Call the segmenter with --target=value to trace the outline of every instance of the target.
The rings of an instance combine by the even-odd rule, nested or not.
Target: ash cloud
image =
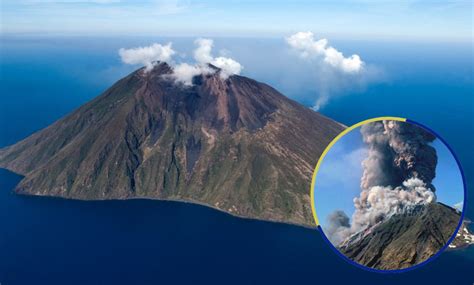
[[[424,205],[436,201],[435,188],[431,183],[436,174],[437,155],[435,149],[429,144],[436,139],[434,135],[413,124],[396,121],[378,121],[361,126],[362,139],[368,148],[368,157],[362,162],[363,172],[360,185],[361,191],[359,197],[354,198],[354,206],[355,210],[352,216],[351,224],[343,223],[331,216],[327,229],[329,239],[335,244],[339,244],[353,234],[363,231],[392,216],[419,205]],[[337,210],[335,216],[341,217],[341,213]]]
[[[394,187],[390,186],[373,186],[367,189],[362,190],[360,196],[354,199],[355,212],[352,217],[351,233],[355,233],[368,228],[376,224],[385,220],[395,214],[402,213],[406,210],[415,206],[428,204],[434,202],[436,199],[435,193],[421,180],[417,178],[411,178],[402,182],[401,186]]]
[[[341,210],[337,210],[330,214],[327,218],[327,222],[328,226],[324,230],[324,231],[330,240],[333,244],[339,244],[345,240],[345,238],[351,234],[351,229],[350,220],[348,216]]]
[[[380,121],[367,124],[361,127],[361,132],[364,142],[369,146],[368,158],[363,162],[364,172],[361,182],[361,189],[367,189],[373,186],[398,186],[404,181],[410,178],[418,178],[426,183],[434,192],[434,187],[431,183],[435,176],[437,160],[436,150],[429,144],[437,138],[434,135],[413,124],[396,121]]]

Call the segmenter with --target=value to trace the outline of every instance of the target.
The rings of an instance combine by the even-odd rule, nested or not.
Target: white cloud
[[[23,0],[19,2],[25,4],[110,4],[122,2],[119,0]]]
[[[463,209],[464,203],[462,200],[461,202],[459,202],[453,205],[454,208],[460,211],[464,210]]]
[[[212,58],[211,53],[213,45],[213,40],[209,39],[200,38],[195,41],[195,43],[197,47],[194,51],[194,57],[197,62],[202,64],[211,63],[213,60],[213,56]]]
[[[243,68],[240,63],[231,58],[222,56],[215,58],[211,54],[213,46],[213,40],[200,38],[195,41],[197,47],[194,52],[194,57],[196,61],[200,64],[207,64],[209,63],[221,69],[220,74],[221,78],[225,79],[234,74],[239,74]]]
[[[196,76],[202,74],[209,74],[214,72],[212,69],[206,66],[202,65],[191,65],[186,63],[182,63],[177,65],[176,65],[173,70],[173,75],[172,75],[174,80],[183,84],[187,86],[191,86],[193,83],[192,84],[192,79]]]
[[[224,57],[216,57],[212,62],[212,64],[222,69],[221,70],[220,76],[223,78],[227,78],[232,75],[236,74],[239,75],[243,67],[240,63],[230,58]]]
[[[183,12],[189,8],[189,2],[185,2],[177,0],[151,0],[153,1],[148,1],[150,5],[148,11],[154,15],[167,15],[178,14]],[[36,4],[115,4],[127,1],[115,0],[20,0],[19,2],[23,4],[27,4],[31,5]],[[131,8],[122,6],[124,10],[125,9],[131,10]]]
[[[188,86],[192,85],[192,80],[194,76],[201,74],[210,74],[216,71],[212,69],[207,64],[211,64],[221,69],[219,75],[223,80],[234,74],[240,74],[242,67],[240,63],[228,57],[223,56],[215,58],[212,56],[213,40],[209,39],[200,38],[195,41],[196,48],[194,51],[194,58],[196,62],[194,65],[183,63],[176,65],[174,68],[173,76],[176,81]]]
[[[155,43],[150,46],[142,47],[128,49],[120,48],[119,52],[122,62],[133,65],[140,64],[144,65],[147,71],[151,70],[153,66],[154,62],[158,61],[165,62],[170,62],[173,56],[176,52],[172,48],[172,42],[165,45]]]
[[[372,65],[367,64],[356,54],[346,57],[334,47],[329,45],[328,40],[323,38],[317,40],[312,32],[299,32],[285,38],[286,42],[292,50],[298,54],[301,59],[303,65],[309,68],[308,77],[312,80],[308,83],[312,85],[314,100],[313,110],[318,111],[323,107],[334,97],[358,93],[364,90],[368,84],[383,79],[383,74],[382,70]]]
[[[298,51],[302,57],[322,57],[324,62],[346,73],[355,73],[359,72],[363,69],[364,63],[357,54],[351,55],[350,57],[346,57],[339,51],[333,47],[328,45],[328,40],[323,38],[316,41],[313,32],[298,32],[285,39],[292,48]]]
[[[182,1],[174,0],[156,0],[154,1],[155,7],[155,13],[159,15],[167,15],[178,14],[188,9],[188,4],[186,3],[182,3]]]
[[[188,86],[192,85],[192,80],[194,76],[201,74],[210,74],[217,71],[208,66],[209,63],[221,69],[219,75],[223,80],[234,74],[240,74],[243,67],[240,63],[231,58],[223,56],[215,58],[212,55],[213,41],[210,39],[204,39],[200,38],[195,41],[197,47],[194,51],[194,58],[196,62],[194,64],[184,63],[177,64],[171,59],[176,53],[172,48],[171,42],[164,45],[156,43],[149,46],[126,49],[122,48],[118,51],[122,61],[127,64],[136,65],[140,64],[146,67],[145,71],[150,71],[157,61],[166,62],[173,67],[173,73],[170,77],[176,81]]]

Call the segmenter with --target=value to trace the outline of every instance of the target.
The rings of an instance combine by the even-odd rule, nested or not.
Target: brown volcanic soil
[[[16,189],[17,193],[90,200],[103,199],[149,198],[183,200],[205,204],[240,216],[308,225],[314,225],[311,214],[309,193],[312,170],[325,147],[344,127],[340,124],[290,100],[269,86],[243,76],[232,76],[225,80],[221,79],[218,73],[195,78],[195,86],[185,87],[174,83],[169,77],[172,70],[167,64],[161,63],[148,73],[138,70],[120,80],[100,96],[48,127],[13,145],[0,150],[0,166],[25,176]]]

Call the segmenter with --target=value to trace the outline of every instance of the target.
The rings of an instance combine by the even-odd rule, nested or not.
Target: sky
[[[324,227],[327,216],[337,210],[342,210],[350,217],[354,210],[353,198],[358,197],[361,191],[360,186],[360,182],[363,172],[361,163],[367,155],[367,151],[365,148],[359,127],[340,138],[329,151],[323,159],[316,177],[314,192],[315,206],[319,221]],[[341,173],[344,173],[345,177],[341,180]]]
[[[321,224],[325,226],[327,216],[337,210],[343,210],[350,218],[355,209],[353,201],[353,197],[358,197],[360,193],[360,181],[363,171],[361,163],[367,157],[367,151],[360,132],[360,128],[356,128],[341,138],[329,151],[323,160],[316,178],[315,190],[315,205],[317,214]],[[457,163],[447,147],[437,138],[431,145],[436,149],[438,157],[438,163],[436,169],[436,176],[432,183],[436,188],[437,201],[444,203],[453,207],[463,201],[464,193],[462,179]],[[340,179],[342,172],[345,175],[343,180]]]
[[[335,38],[372,39],[396,38],[403,39],[461,41],[472,41],[472,23],[473,5],[471,0],[454,0],[438,1],[416,0],[401,1],[373,0],[281,1],[277,0],[255,1],[221,1],[213,0],[195,1],[159,0],[139,1],[117,0],[1,0],[1,34],[95,35],[105,36],[114,35],[210,36],[237,36],[278,37],[300,31],[312,31],[319,36]]]
[[[392,1],[378,0],[286,1],[170,1],[72,0],[0,0],[0,30],[2,35],[0,64],[4,70],[1,95],[10,97],[11,90],[25,89],[25,94],[37,96],[37,101],[44,101],[41,96],[54,95],[54,107],[49,103],[41,108],[55,108],[64,104],[63,114],[94,96],[139,66],[126,64],[119,56],[119,50],[150,46],[156,43],[164,45],[171,41],[176,52],[173,60],[194,63],[195,39],[202,37],[214,39],[213,57],[232,58],[243,66],[241,74],[269,84],[287,96],[309,107],[314,107],[324,95],[330,97],[320,111],[326,115],[348,125],[373,117],[391,115],[410,118],[433,128],[450,142],[467,168],[466,173],[473,173],[472,144],[474,136],[464,136],[464,132],[473,134],[474,122],[465,118],[472,115],[473,105],[472,1]],[[326,68],[327,51],[333,46],[348,59],[354,55],[360,56],[364,69],[357,75]],[[298,44],[291,45],[288,38],[297,33],[308,31],[314,34],[313,45],[327,37],[328,43],[322,54],[315,53],[310,57],[302,55],[312,52]],[[26,120],[25,114],[17,115],[18,111],[2,101],[4,117]],[[31,86],[23,81],[29,71],[37,75],[27,77]],[[11,98],[12,102],[23,108],[26,104]],[[61,90],[75,90],[65,97]],[[69,81],[73,82],[73,88],[65,83]],[[41,128],[52,122],[42,122]]]

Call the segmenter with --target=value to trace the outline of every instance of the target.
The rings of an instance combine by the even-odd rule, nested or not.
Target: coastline
[[[28,193],[19,193],[15,191],[15,188],[10,189],[12,194],[20,196],[44,198],[65,200],[87,202],[92,202],[120,201],[137,200],[167,202],[189,204],[208,208],[225,214],[240,219],[271,223],[281,224],[299,227],[312,230],[319,230],[315,224],[312,226],[278,220],[272,220],[252,217],[236,214],[217,207],[216,206],[199,201],[188,199],[147,197],[133,197],[102,199],[104,198],[94,199],[89,199],[71,198],[59,196],[45,195],[39,195]],[[467,244],[465,245],[453,248],[448,247],[445,251],[457,251],[473,247],[474,244]],[[470,230],[471,230],[472,221],[466,217],[463,222],[463,225],[460,230],[465,227]],[[24,177],[23,175],[2,167],[0,169],[6,170],[19,176]]]
[[[9,190],[15,195],[21,196],[34,197],[66,200],[88,202],[120,201],[135,200],[145,200],[165,202],[169,202],[190,204],[199,206],[209,208],[234,217],[242,219],[281,224],[300,227],[313,230],[318,230],[317,225],[312,226],[290,222],[287,222],[279,220],[271,220],[265,219],[246,216],[233,213],[217,207],[216,206],[199,201],[188,199],[172,199],[168,198],[146,197],[132,197],[103,199],[103,198],[94,199],[90,199],[72,198],[59,196],[45,195],[39,195],[28,193],[19,193],[15,191],[15,188]],[[0,167],[2,169],[10,172],[22,177],[22,180],[25,176],[24,175],[3,167]]]

